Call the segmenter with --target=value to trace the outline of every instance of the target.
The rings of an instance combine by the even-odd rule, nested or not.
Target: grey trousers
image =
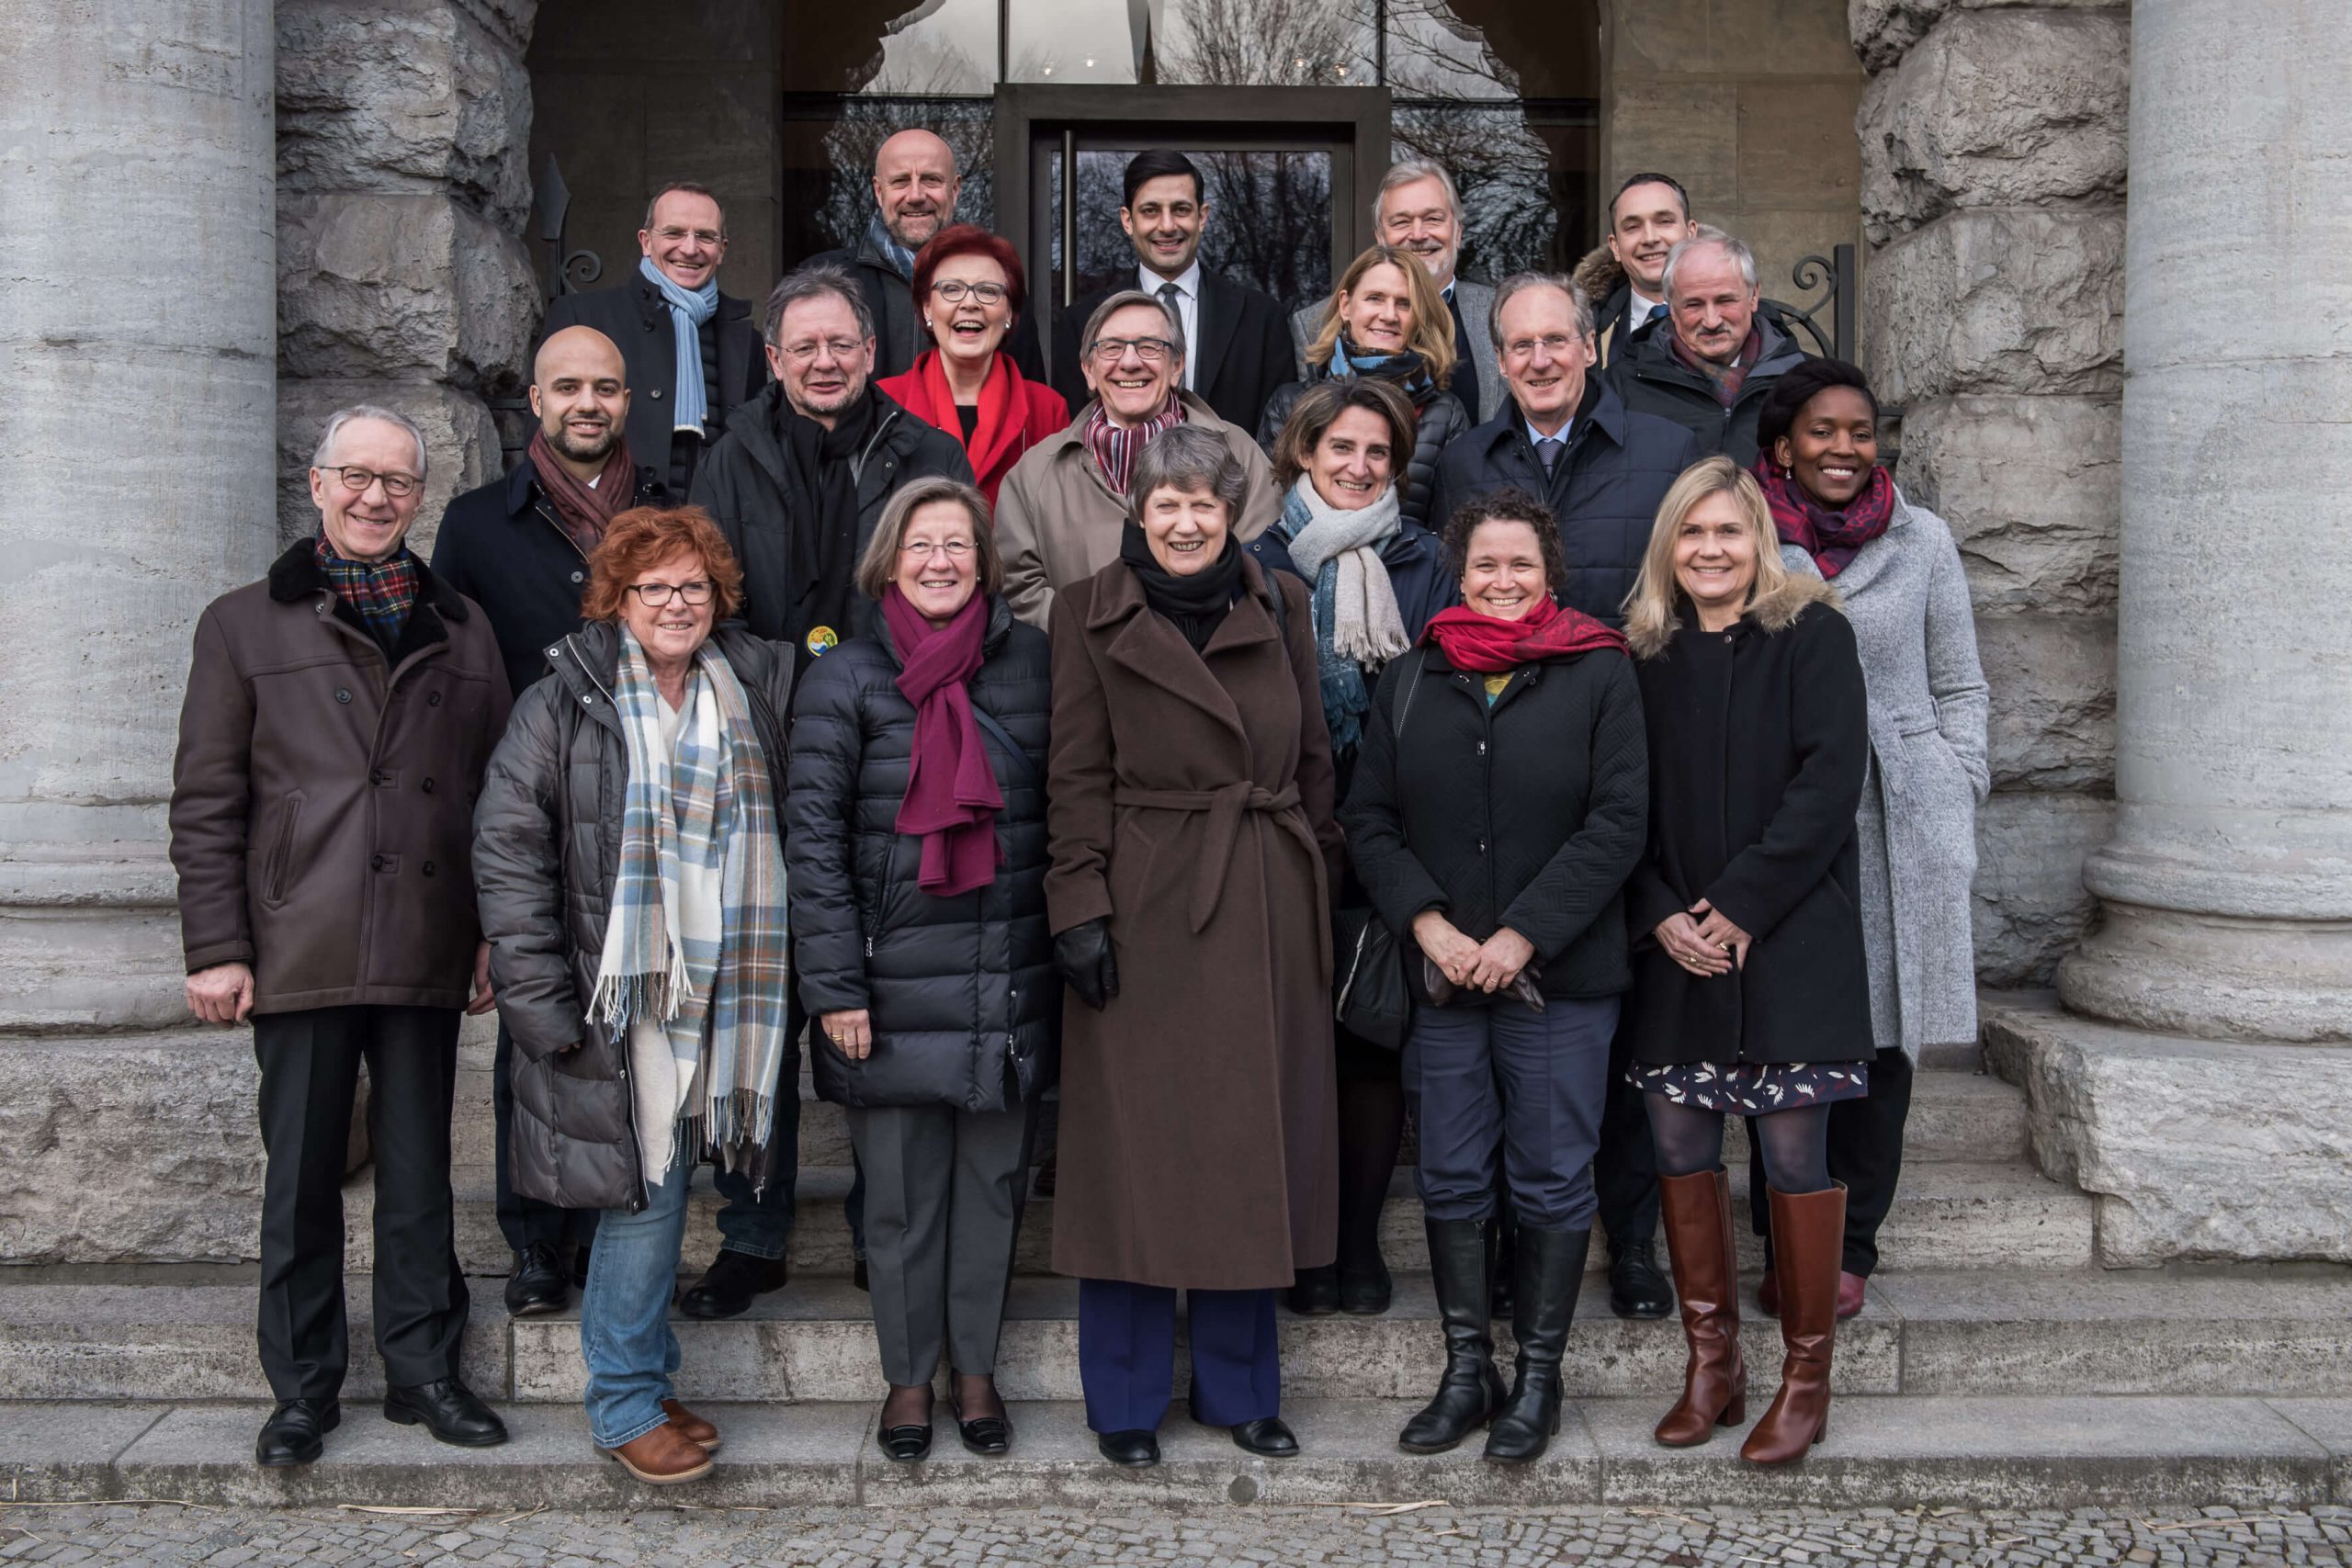
[[[848,1126],[865,1177],[865,1225],[871,1302],[882,1368],[888,1382],[903,1387],[931,1382],[944,1346],[957,1372],[992,1375],[1026,1183],[1035,1105],[1023,1103],[1006,1111],[973,1112],[944,1105],[847,1110]]]

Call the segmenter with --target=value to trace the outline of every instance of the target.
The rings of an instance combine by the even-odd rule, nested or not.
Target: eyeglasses
[[[960,539],[935,541],[918,539],[902,542],[899,549],[903,555],[913,559],[927,559],[935,552],[944,551],[950,560],[959,562],[971,554],[974,547],[970,541]]]
[[[1565,355],[1576,340],[1569,335],[1555,333],[1539,338],[1525,338],[1514,340],[1504,345],[1504,354],[1514,359],[1532,357],[1539,345],[1555,358]]]
[[[691,230],[675,227],[666,227],[654,231],[656,239],[673,244],[690,238],[707,247],[715,247],[724,243],[724,235],[718,231],[700,229]]]
[[[715,584],[707,579],[675,585],[661,582],[632,584],[625,591],[636,593],[648,608],[665,607],[674,593],[683,604],[691,606],[698,606],[711,602],[715,590]]]
[[[821,347],[829,351],[836,360],[846,360],[857,354],[864,346],[864,340],[845,339],[828,339],[798,343],[781,346],[778,351],[787,359],[795,363],[806,363],[813,360]]]
[[[1117,364],[1131,348],[1145,364],[1158,364],[1172,353],[1175,345],[1167,340],[1156,337],[1141,337],[1131,339],[1105,338],[1096,340],[1090,351],[1098,364],[1108,366]]]
[[[938,298],[951,305],[958,304],[968,295],[981,304],[990,306],[1000,303],[1008,298],[1009,291],[1006,286],[991,282],[967,283],[960,280],[950,279],[934,282],[933,291]]]
[[[417,491],[423,482],[418,477],[401,472],[380,472],[358,466],[323,467],[320,471],[336,475],[345,490],[356,495],[362,494],[379,482],[387,497],[393,500],[404,499]]]

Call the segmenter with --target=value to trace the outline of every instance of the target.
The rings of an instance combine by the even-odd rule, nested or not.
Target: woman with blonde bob
[[[1648,730],[1649,843],[1627,889],[1628,926],[1636,935],[1633,1078],[1645,1092],[1657,1154],[1664,1219],[1688,1348],[1684,1394],[1655,1431],[1660,1444],[1689,1447],[1745,1418],[1745,1373],[1738,1345],[1736,1269],[1721,1146],[1724,1115],[1747,1115],[1762,1152],[1774,1235],[1784,1356],[1781,1391],[1741,1450],[1752,1462],[1794,1461],[1826,1433],[1846,1195],[1826,1166],[1829,1105],[1865,1095],[1873,1045],[1861,926],[1856,815],[1869,751],[1864,687],[1855,636],[1826,584],[1785,570],[1768,503],[1755,479],[1721,456],[1690,467],[1667,493],[1625,616]]]
[[[1447,445],[1474,423],[1445,386],[1455,362],[1453,320],[1442,295],[1417,257],[1396,247],[1377,243],[1359,254],[1344,271],[1326,308],[1320,330],[1304,352],[1308,378],[1279,387],[1269,399],[1258,432],[1259,444],[1271,457],[1303,394],[1313,386],[1363,378],[1387,382],[1406,394],[1416,419],[1415,437],[1395,482],[1405,521],[1442,528],[1446,520],[1426,515],[1440,456]]]

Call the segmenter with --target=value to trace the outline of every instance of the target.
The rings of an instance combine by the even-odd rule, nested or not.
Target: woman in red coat
[[[957,225],[939,231],[916,255],[911,281],[912,296],[935,346],[922,353],[906,372],[878,382],[881,390],[914,414],[962,440],[978,483],[993,508],[1002,477],[1030,446],[1067,427],[1070,415],[1064,399],[1046,384],[1028,381],[1001,347],[1025,303],[1025,282],[1020,260],[1009,242],[975,225]]]

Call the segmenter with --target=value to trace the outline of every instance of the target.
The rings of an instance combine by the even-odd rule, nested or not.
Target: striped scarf
[[[420,583],[417,559],[404,546],[388,559],[375,563],[344,558],[330,544],[322,528],[314,538],[314,554],[338,598],[356,612],[387,655],[396,648],[418,593]]]
[[[615,702],[627,739],[630,766],[623,807],[620,862],[591,1008],[621,1042],[635,1022],[663,1024],[676,1063],[695,1065],[679,1114],[700,1146],[710,1147],[728,1168],[756,1170],[770,1133],[781,1067],[790,1045],[785,1019],[789,985],[784,864],[773,773],[752,723],[748,699],[725,659],[706,644],[690,672],[674,754],[662,753],[658,691],[640,644],[624,626]]]
[[[1126,497],[1135,462],[1144,446],[1157,434],[1185,421],[1187,414],[1181,398],[1171,393],[1166,407],[1156,416],[1132,427],[1113,424],[1101,400],[1095,401],[1082,434],[1105,482],[1118,496]]]

